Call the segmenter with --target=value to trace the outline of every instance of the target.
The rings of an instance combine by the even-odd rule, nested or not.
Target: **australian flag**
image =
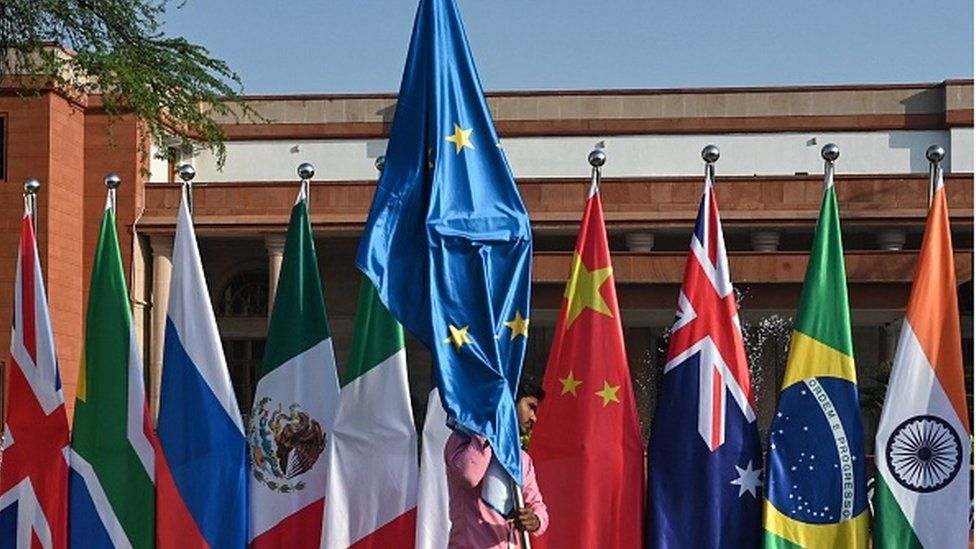
[[[434,377],[451,423],[487,437],[501,466],[521,484],[521,462],[518,425],[514,401],[526,343],[530,286],[531,232],[527,213],[502,150],[488,110],[454,0],[421,0],[408,54],[383,171],[379,181],[357,257],[357,265],[374,283],[384,304],[408,330],[430,349],[435,359]]]
[[[646,547],[651,548],[757,548],[761,538],[762,460],[750,378],[712,180],[707,178],[684,275],[664,371],[664,380],[652,426],[649,451]]]

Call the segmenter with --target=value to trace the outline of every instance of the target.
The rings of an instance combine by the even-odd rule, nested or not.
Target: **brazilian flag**
[[[764,517],[764,547],[768,549],[866,548],[869,535],[864,451],[839,215],[832,174],[828,172],[824,195],[791,342],[788,361],[776,413],[771,426]]]

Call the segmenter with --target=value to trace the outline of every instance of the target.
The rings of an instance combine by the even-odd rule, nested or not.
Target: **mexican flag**
[[[786,370],[770,432],[764,517],[764,548],[769,549],[826,548],[867,549],[869,515],[866,492],[865,459],[838,204],[832,173],[829,169],[791,341]]]
[[[149,416],[143,377],[144,373],[134,333],[114,214],[107,200],[94,260],[86,319],[84,348],[78,382],[70,461],[70,546],[75,547],[153,547],[155,540],[155,440]]]
[[[356,549],[410,546],[413,538],[416,521],[418,464],[416,432],[410,403],[403,329],[381,302],[375,288],[367,277],[363,277],[360,286],[354,332],[332,436],[328,444],[328,475],[323,547],[343,548],[355,545]]]
[[[890,377],[885,403],[876,437],[876,475],[874,541],[877,548],[918,548],[969,547],[969,490],[971,481],[969,473],[971,435],[967,413],[955,271],[946,197],[940,168],[937,174],[936,185],[913,286]]]
[[[303,187],[292,210],[286,241],[282,266],[261,370],[250,421],[248,437],[250,460],[249,538],[253,547],[318,547],[320,540],[327,468],[323,454],[332,429],[339,397],[339,388],[331,338],[328,326],[316,251],[309,218],[306,195]]]

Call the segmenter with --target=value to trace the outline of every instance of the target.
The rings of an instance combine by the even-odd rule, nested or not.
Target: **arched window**
[[[255,388],[264,352],[268,312],[269,278],[267,269],[256,268],[242,271],[230,278],[216,298],[215,311],[221,331],[225,356],[241,413],[246,420],[250,412]]]
[[[229,317],[252,316],[261,316],[266,317],[268,312],[268,288],[269,284],[267,271],[261,270],[249,270],[236,275],[227,283],[218,300],[217,315]]]

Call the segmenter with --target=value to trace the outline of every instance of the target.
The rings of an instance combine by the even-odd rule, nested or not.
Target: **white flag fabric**
[[[969,509],[971,480],[969,472],[971,437],[968,421],[954,262],[945,191],[940,170],[937,174],[936,187],[909,302],[891,373],[883,411],[876,437],[876,482],[874,538],[876,548],[964,548],[969,546]]]
[[[416,549],[445,549],[448,545],[451,524],[449,516],[448,490],[444,454],[445,446],[452,431],[446,426],[447,416],[441,402],[437,388],[430,392],[422,437],[420,479],[418,497],[418,510],[416,536]]]
[[[333,432],[327,444],[326,457],[328,465],[325,516],[322,539],[324,548],[344,549],[353,545],[358,549],[381,549],[389,547],[408,547],[416,526],[418,464],[415,427],[410,402],[404,334],[400,325],[383,305],[371,282],[364,277],[361,283],[351,350],[344,377]]]

